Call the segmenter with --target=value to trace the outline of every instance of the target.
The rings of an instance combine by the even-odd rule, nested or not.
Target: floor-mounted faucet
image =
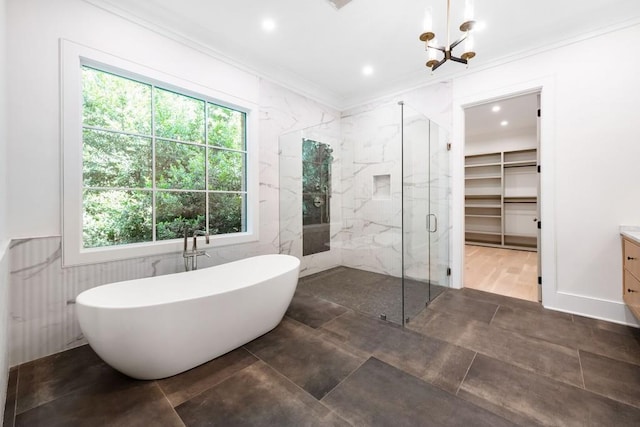
[[[192,246],[190,250],[188,250],[188,231],[185,226],[184,235],[183,258],[184,258],[185,268],[186,271],[192,271],[197,269],[197,258],[200,256],[204,256],[211,257],[206,251],[197,249],[197,236],[205,236],[205,243],[208,244],[210,243],[209,234],[204,231],[200,230],[195,230],[193,234],[193,241]],[[189,269],[189,259],[192,261],[190,263],[191,265]]]

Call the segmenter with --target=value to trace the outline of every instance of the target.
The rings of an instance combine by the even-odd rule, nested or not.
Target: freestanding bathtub
[[[77,314],[81,328],[91,347],[105,362],[126,375],[139,379],[158,379],[174,375],[192,368],[230,351],[266,333],[278,325],[290,303],[297,285],[300,261],[295,257],[287,255],[263,255],[199,270],[156,277],[107,284],[82,292],[76,299]]]

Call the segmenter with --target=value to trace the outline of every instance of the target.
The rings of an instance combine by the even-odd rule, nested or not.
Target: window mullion
[[[205,229],[208,234],[210,229],[209,218],[209,212],[210,208],[209,199],[209,158],[208,127],[208,121],[209,103],[205,101],[204,121],[205,127],[205,136],[204,140],[205,144]]]
[[[152,222],[152,241],[155,242],[157,234],[156,225],[156,203],[157,199],[156,188],[156,137],[155,114],[155,91],[156,87],[152,83],[151,88],[151,127],[152,149]]]

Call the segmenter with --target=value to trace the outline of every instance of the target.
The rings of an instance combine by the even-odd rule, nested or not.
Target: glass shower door
[[[450,186],[449,135],[445,129],[431,122],[430,131],[429,184],[429,217],[431,221],[429,227],[429,302],[436,298],[444,289],[450,286],[450,264],[449,260],[450,222],[449,212],[451,188]]]
[[[449,179],[446,132],[419,112],[407,105],[401,105],[402,113],[402,174],[403,178],[402,193],[402,277],[403,299],[403,320],[405,324],[420,313],[448,284],[449,234]]]

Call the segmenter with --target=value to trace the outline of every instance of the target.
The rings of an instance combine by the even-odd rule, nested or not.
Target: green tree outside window
[[[82,66],[83,120],[83,247],[89,248],[176,239],[183,236],[184,230],[207,230],[211,235],[246,232],[246,113],[212,103],[203,99],[87,66]]]

